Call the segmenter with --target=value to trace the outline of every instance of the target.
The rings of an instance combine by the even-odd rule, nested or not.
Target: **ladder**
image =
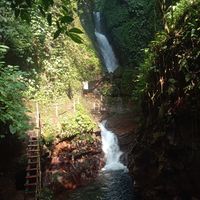
[[[24,187],[25,185],[25,192],[24,199],[27,200],[39,200],[41,189],[41,185],[42,181],[41,177],[41,171],[40,152],[40,137],[41,131],[40,120],[39,107],[37,102],[36,105],[36,129],[31,131],[28,133],[29,139],[27,149],[27,159],[28,159],[26,171],[26,181]]]
[[[38,135],[33,132],[34,133],[29,134],[29,140],[27,148],[27,155],[28,161],[26,170],[26,174],[25,193],[25,199],[28,200],[38,200],[39,196],[40,196],[41,184],[41,172],[40,153],[40,147]]]

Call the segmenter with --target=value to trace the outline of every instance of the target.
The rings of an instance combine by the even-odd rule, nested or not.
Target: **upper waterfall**
[[[96,12],[94,13],[95,23],[95,33],[100,50],[101,54],[103,58],[103,60],[107,69],[109,73],[112,72],[114,72],[119,65],[112,48],[108,40],[105,35],[101,32],[101,17],[100,12]]]
[[[118,140],[115,134],[112,132],[106,129],[105,126],[106,121],[104,121],[99,125],[101,130],[102,144],[102,148],[104,152],[106,160],[106,163],[103,169],[104,170],[123,170],[127,171],[128,170],[126,166],[125,166],[120,162],[120,158],[122,154],[122,153],[119,148],[118,141]]]

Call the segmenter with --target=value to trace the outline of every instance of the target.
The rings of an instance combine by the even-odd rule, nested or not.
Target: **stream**
[[[100,172],[99,176],[96,180],[96,181],[85,187],[80,188],[70,193],[70,194],[67,199],[70,200],[135,200],[134,195],[132,187],[132,181],[130,177],[126,171],[125,173],[122,169],[117,171],[104,171]]]
[[[132,200],[137,199],[134,197],[133,186],[133,182],[130,176],[129,176],[127,167],[120,162],[120,158],[123,154],[120,150],[117,137],[114,133],[106,129],[106,121],[104,121],[100,124],[102,143],[102,149],[104,153],[105,157],[105,165],[94,182],[84,187],[75,190],[69,193],[67,199],[70,200]],[[118,61],[108,40],[106,36],[103,34],[101,26],[101,16],[100,12],[94,13],[95,28],[95,32],[97,43],[99,47],[100,53],[103,61],[106,68],[109,73],[113,73],[117,69],[118,65]]]
[[[103,121],[100,125],[101,130],[102,144],[102,148],[104,152],[106,162],[104,167],[99,174],[96,180],[92,183],[85,187],[80,188],[74,191],[70,192],[67,199],[70,200],[134,200],[133,184],[130,176],[129,176],[127,167],[123,165],[120,161],[120,156],[121,158],[122,153],[119,148],[118,140],[115,134],[110,131],[106,129],[105,124],[106,126],[106,121]]]

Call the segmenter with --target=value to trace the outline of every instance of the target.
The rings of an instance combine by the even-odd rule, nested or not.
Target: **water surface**
[[[66,199],[69,200],[135,200],[134,196],[132,180],[128,173],[123,171],[124,170],[120,170],[118,171],[104,171],[100,172],[99,177],[92,183],[85,187],[83,187],[71,192],[70,193]]]

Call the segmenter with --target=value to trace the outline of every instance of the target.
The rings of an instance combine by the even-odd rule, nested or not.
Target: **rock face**
[[[199,137],[194,135],[192,136],[195,138],[187,138],[188,130],[185,126],[185,130],[179,126],[179,130],[182,136],[182,138],[172,140],[171,136],[167,133],[162,133],[157,130],[144,130],[144,132],[137,133],[134,142],[131,152],[129,153],[128,160],[130,172],[133,176],[135,181],[135,187],[141,195],[143,200],[169,200],[174,199],[179,200],[187,199],[185,200],[200,199],[200,186],[199,182],[200,172],[199,170],[200,166],[200,156],[199,145],[196,143],[194,141],[199,141]],[[193,144],[191,141],[193,140]]]
[[[135,137],[135,133],[137,126],[134,115],[132,112],[126,112],[122,113],[119,113],[107,118],[107,126],[109,130],[110,130],[117,135],[119,143],[120,149],[123,153],[121,160],[125,165],[128,165],[128,155],[130,152],[133,145],[134,137]]]
[[[138,66],[143,58],[143,53],[140,49],[146,48],[148,44],[154,36],[155,31],[160,25],[160,19],[158,9],[155,1],[151,0],[147,1],[143,0],[110,0],[106,2],[103,8],[103,12],[105,24],[105,27],[112,43],[115,48],[117,56],[119,60],[124,67],[134,67]]]
[[[88,139],[81,140],[78,136],[70,141],[63,141],[53,146],[49,164],[46,169],[45,176],[45,185],[50,186],[55,192],[59,192],[61,190],[65,189],[70,190],[87,184],[96,177],[99,171],[103,166],[104,162],[103,160],[103,156],[101,148],[101,139],[99,133],[94,133],[90,135],[87,135]]]

